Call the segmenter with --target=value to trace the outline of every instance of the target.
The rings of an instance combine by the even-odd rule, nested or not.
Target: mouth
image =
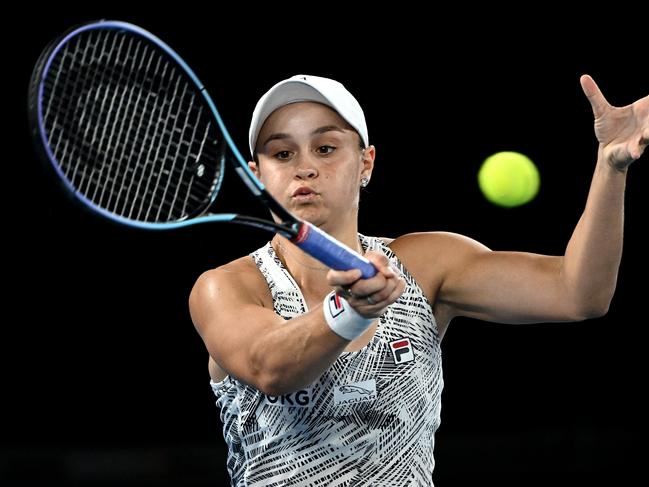
[[[295,190],[292,195],[292,198],[298,201],[306,201],[312,199],[316,197],[318,193],[317,193],[312,189],[308,187],[304,186],[305,187],[300,187]]]

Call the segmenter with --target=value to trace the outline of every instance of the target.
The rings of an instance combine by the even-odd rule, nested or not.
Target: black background
[[[640,26],[609,24],[617,14],[601,12],[599,22],[567,19],[563,12],[506,12],[466,12],[460,15],[383,11],[380,19],[344,11],[345,6],[321,5],[315,13],[301,16],[303,6],[256,10],[250,5],[228,11],[185,5],[183,11],[154,5],[75,9],[59,6],[11,18],[17,33],[8,39],[10,57],[5,57],[6,121],[11,121],[5,144],[5,275],[3,347],[3,429],[0,438],[0,481],[5,485],[22,485],[30,480],[75,485],[227,485],[225,449],[218,414],[208,382],[206,351],[188,316],[187,296],[199,273],[259,248],[269,235],[240,227],[205,225],[162,234],[118,227],[78,210],[41,175],[29,138],[25,112],[27,85],[33,63],[49,40],[74,24],[103,17],[135,22],[165,40],[188,62],[205,84],[242,153],[246,153],[248,123],[256,101],[273,83],[297,73],[313,74],[340,79],[364,107],[371,141],[377,148],[376,170],[361,205],[360,232],[392,237],[410,232],[443,230],[465,234],[496,250],[515,250],[561,255],[584,207],[596,156],[591,109],[579,86],[579,74],[590,73],[613,105],[625,105],[648,93],[647,45]],[[640,458],[640,424],[645,422],[646,389],[643,236],[645,224],[647,155],[629,170],[626,200],[625,248],[616,292],[608,316],[579,323],[512,326],[456,318],[443,341],[445,385],[441,427],[437,436],[435,482],[441,487],[478,481],[533,485],[568,480],[577,485],[630,478]],[[541,192],[531,204],[508,210],[490,205],[479,193],[475,177],[482,159],[499,150],[517,150],[534,159],[541,173]],[[232,171],[219,198],[222,210],[266,216]]]

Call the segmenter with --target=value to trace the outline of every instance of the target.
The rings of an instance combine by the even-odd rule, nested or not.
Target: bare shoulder
[[[393,239],[389,239],[392,244],[400,245],[413,246],[424,245],[428,246],[432,245],[435,246],[454,245],[458,244],[463,245],[473,245],[477,244],[483,247],[479,242],[467,236],[453,232],[441,231],[433,231],[429,232],[418,232],[406,234]]]
[[[267,306],[270,296],[266,282],[251,258],[246,256],[216,268],[206,271],[199,276],[194,284],[189,297],[189,304],[190,310],[195,319],[195,323],[201,323],[200,314],[206,308],[211,307],[216,303],[226,303],[230,306],[236,306],[243,303]]]
[[[457,233],[441,231],[435,232],[422,232],[406,234],[395,239],[388,245],[395,252],[410,272],[415,272],[419,269],[431,269],[436,273],[443,273],[472,255],[483,252],[490,252],[489,248],[474,239]]]
[[[437,231],[439,232],[422,232],[406,234],[397,238],[387,237],[378,237],[381,241],[395,252],[406,253],[409,251],[414,253],[427,252],[436,252],[442,250],[455,249],[459,251],[465,251],[471,248],[478,249],[487,248],[478,242],[466,236],[451,232]]]
[[[254,262],[250,257],[243,257],[222,266],[205,272],[198,277],[189,295],[189,309],[192,321],[197,331],[203,340],[210,356],[208,368],[213,381],[218,382],[229,374],[239,378],[249,384],[260,384],[259,371],[251,366],[251,343],[274,325],[284,321],[273,311],[272,300],[266,281]]]
[[[486,246],[469,237],[456,233],[441,231],[435,232],[422,232],[406,234],[391,241],[389,245],[404,266],[420,285],[431,302],[435,302],[438,291],[449,272],[460,267],[474,254],[490,251]]]

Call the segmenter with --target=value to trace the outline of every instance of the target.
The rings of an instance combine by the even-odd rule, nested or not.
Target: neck
[[[276,234],[271,243],[276,253],[301,289],[315,287],[326,286],[325,277],[329,267],[303,251],[284,237]],[[362,255],[363,251],[358,237],[358,233],[356,227],[346,232],[329,233],[330,235]]]

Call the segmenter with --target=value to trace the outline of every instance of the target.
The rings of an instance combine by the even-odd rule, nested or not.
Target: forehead
[[[299,102],[283,106],[273,112],[265,121],[260,132],[259,137],[260,142],[273,133],[279,132],[291,135],[298,135],[306,132],[310,132],[319,127],[331,125],[340,127],[342,129],[352,129],[345,120],[333,109],[325,105],[314,102]]]

